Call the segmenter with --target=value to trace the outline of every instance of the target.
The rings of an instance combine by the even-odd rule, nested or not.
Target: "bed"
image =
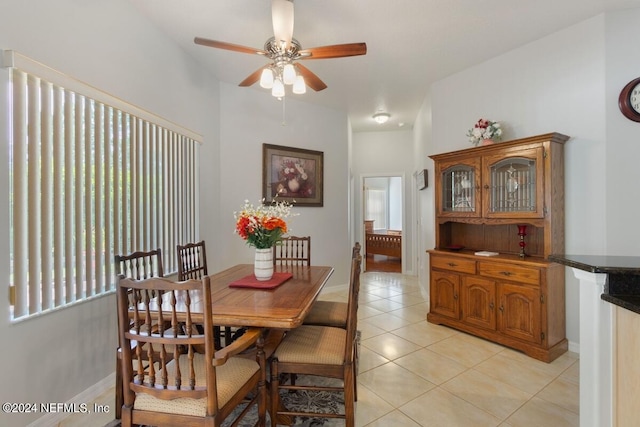
[[[377,231],[379,232],[369,231],[366,232],[366,244],[365,248],[367,256],[376,254],[379,255],[385,255],[387,256],[401,258],[402,236],[401,231],[391,230],[385,231]]]

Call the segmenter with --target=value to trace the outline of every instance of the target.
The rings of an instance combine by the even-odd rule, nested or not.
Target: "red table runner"
[[[285,282],[293,276],[292,273],[284,272],[275,272],[270,280],[264,281],[258,281],[253,274],[246,276],[233,282],[229,284],[229,287],[242,287],[249,288],[268,289],[272,289],[280,285]]]

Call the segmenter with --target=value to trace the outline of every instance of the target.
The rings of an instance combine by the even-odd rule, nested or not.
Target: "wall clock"
[[[417,173],[417,186],[418,190],[421,190],[426,188],[428,184],[428,179],[427,170],[425,169]]]
[[[636,122],[640,122],[640,76],[627,84],[622,90],[619,97],[619,107],[623,115],[629,119]]]

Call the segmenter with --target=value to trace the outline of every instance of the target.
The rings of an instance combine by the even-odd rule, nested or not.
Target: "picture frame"
[[[264,203],[271,203],[277,195],[277,201],[286,201],[296,206],[323,207],[323,152],[293,147],[265,144],[263,146],[263,169],[262,186]]]
[[[428,174],[427,169],[423,169],[423,170],[418,172],[417,175],[417,189],[420,190],[427,188],[428,184]]]

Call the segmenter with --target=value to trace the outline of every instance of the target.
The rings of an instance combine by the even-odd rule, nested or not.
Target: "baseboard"
[[[580,347],[579,343],[576,343],[572,341],[569,341],[568,344],[568,350],[574,353],[579,354],[580,352]]]
[[[89,410],[93,409],[91,405],[96,399],[115,385],[115,371],[106,377],[74,397],[65,403],[70,405],[74,404],[77,406],[83,404],[88,405]],[[57,413],[49,413],[30,424],[26,427],[48,427],[58,425],[63,420],[72,414],[68,412],[59,412]]]

